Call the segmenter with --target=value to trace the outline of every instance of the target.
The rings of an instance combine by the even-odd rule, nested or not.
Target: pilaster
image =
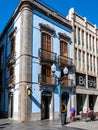
[[[31,119],[31,99],[27,94],[27,88],[28,84],[31,88],[32,83],[31,85],[32,79],[32,11],[27,3],[25,3],[21,8],[21,23],[20,40],[20,60],[19,65],[20,69],[19,74],[19,120],[22,121],[26,121]]]

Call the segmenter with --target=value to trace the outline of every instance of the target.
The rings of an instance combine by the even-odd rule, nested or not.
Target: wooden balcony
[[[39,51],[39,58],[41,62],[47,62],[52,63],[56,63],[57,61],[56,53],[50,51],[40,48]]]
[[[15,53],[11,53],[13,54],[10,54],[7,58],[6,62],[8,66],[9,67],[14,64],[15,64],[16,60],[15,59],[15,55],[16,57]]]
[[[38,76],[38,81],[40,85],[47,86],[56,86],[56,77],[54,76],[48,76],[40,74]]]
[[[73,80],[71,79],[66,79],[66,76],[65,78],[61,79],[63,78],[59,79],[59,81],[60,85],[64,87],[70,87],[70,88],[74,87]]]
[[[10,77],[5,79],[5,86],[7,87],[11,87],[9,86],[14,85],[15,81],[15,77],[13,75],[11,76]]]
[[[69,68],[73,67],[73,62],[72,58],[71,58],[64,56],[59,55],[58,58],[59,62],[59,66],[67,66]]]

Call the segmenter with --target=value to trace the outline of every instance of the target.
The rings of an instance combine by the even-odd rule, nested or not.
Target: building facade
[[[35,0],[21,0],[20,4],[19,4],[10,20],[2,33],[0,39],[0,77],[1,75],[0,82],[0,115],[6,117],[12,118],[19,121],[34,120],[51,119],[55,119],[59,118],[60,107],[62,102],[66,102],[67,108],[67,116],[71,115],[70,114],[70,107],[74,105],[74,93],[73,89],[74,84],[72,80],[73,76],[72,46],[71,37],[72,28],[71,23],[67,19],[50,8],[40,3]],[[51,72],[51,67],[54,63],[56,66],[56,75]],[[68,68],[68,74],[64,77],[63,70],[65,66]],[[63,78],[62,82],[58,86],[58,77]]]
[[[88,107],[89,107],[95,111],[93,112],[98,112],[98,108],[97,110],[98,104],[98,30],[96,27],[96,25],[93,25],[89,22],[87,20],[84,16],[84,18],[80,16],[75,12],[73,8],[71,8],[67,17],[71,22],[73,30],[72,33],[73,51],[73,61],[75,65],[76,69],[76,71],[73,78],[76,84],[76,96],[75,98],[77,114],[79,114],[80,111],[82,111],[85,113]]]

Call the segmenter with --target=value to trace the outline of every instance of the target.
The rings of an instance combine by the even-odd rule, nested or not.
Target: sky
[[[78,13],[80,16],[85,17],[87,18],[87,22],[88,21],[92,24],[96,24],[98,28],[98,0],[37,0],[43,3],[49,7],[55,10],[59,13],[65,16],[67,16],[69,9],[73,7],[76,13]],[[0,7],[0,34],[2,33],[4,29],[7,24],[13,13],[20,1],[21,0],[1,0]]]

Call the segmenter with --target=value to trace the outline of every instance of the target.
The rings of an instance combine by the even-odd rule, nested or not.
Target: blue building
[[[1,35],[0,40],[0,74],[1,78],[0,79],[0,115],[5,117],[12,118],[19,121],[33,120],[54,119],[59,119],[59,114],[61,107],[61,102],[66,103],[67,112],[67,116],[71,115],[70,114],[70,107],[74,105],[74,98],[75,98],[73,89],[74,85],[72,81],[73,75],[73,66],[72,57],[73,53],[72,49],[71,34],[72,30],[71,23],[63,16],[59,14],[54,10],[41,3],[40,3],[35,0],[31,1],[32,0],[21,0],[13,15],[9,21]],[[55,65],[56,69],[55,75],[51,69],[52,65]],[[65,76],[63,71],[66,66],[68,70],[68,72]]]

